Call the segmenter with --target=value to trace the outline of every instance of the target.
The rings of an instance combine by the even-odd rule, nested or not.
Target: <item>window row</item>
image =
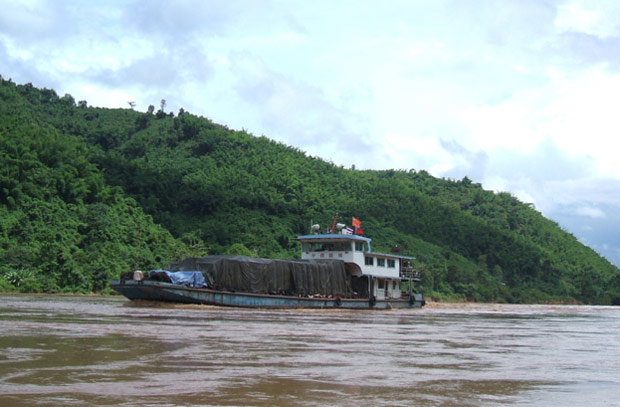
[[[351,242],[331,242],[315,243],[311,243],[304,242],[302,245],[302,249],[304,252],[337,251],[351,251],[352,247]],[[365,250],[364,246],[364,242],[354,242],[355,251],[361,252]]]
[[[386,265],[386,259],[387,261],[387,267],[390,268],[395,268],[395,260],[391,259],[377,258],[377,267],[385,267]],[[373,257],[366,256],[365,259],[365,265],[370,266],[374,266],[374,262],[375,258]]]

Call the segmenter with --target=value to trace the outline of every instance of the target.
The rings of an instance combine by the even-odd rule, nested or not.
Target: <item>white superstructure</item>
[[[372,252],[371,247],[371,239],[363,236],[338,233],[332,234],[322,234],[304,235],[297,238],[301,244],[301,258],[315,260],[342,260],[345,264],[346,270],[353,276],[359,290],[364,292],[364,285],[367,285],[366,291],[377,299],[396,298],[401,298],[401,280],[405,277],[411,280],[412,276],[407,274],[411,270],[410,261],[414,258],[400,255]]]

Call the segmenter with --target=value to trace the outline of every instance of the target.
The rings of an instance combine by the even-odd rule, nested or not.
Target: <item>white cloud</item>
[[[589,0],[587,1],[570,1],[564,4],[558,6],[557,17],[555,21],[555,26],[559,32],[580,32],[596,36],[603,39],[618,36],[620,27],[617,22],[620,12],[620,7],[616,1],[612,0],[608,1],[602,0],[593,1]]]
[[[525,153],[533,151],[545,138],[538,126],[543,119],[540,114],[540,110],[544,104],[545,95],[533,90],[522,92],[517,92],[510,99],[495,105],[473,106],[464,108],[459,115],[465,134],[473,148],[495,151],[499,149],[509,149],[515,152]]]
[[[0,13],[0,31],[23,39],[34,40],[50,35],[54,35],[59,31],[67,29],[60,24],[63,6],[47,0],[25,0],[23,1],[7,1],[2,4],[2,13]]]
[[[71,85],[71,95],[96,95],[97,102],[96,106],[111,106],[125,108],[129,108],[128,101],[135,101],[135,92],[131,92],[131,89],[125,90],[107,90],[103,91],[99,86],[86,82],[79,82]],[[87,100],[89,105],[93,105],[92,100]],[[82,100],[81,98],[76,100]]]
[[[620,102],[620,75],[609,74],[598,68],[594,68],[577,75],[562,74],[554,75],[553,86],[554,98],[545,110],[545,119],[541,127],[542,131],[548,133],[563,150],[573,154],[593,157],[597,163],[601,174],[607,176],[620,177],[620,168],[617,164],[617,152],[620,148],[620,139],[617,132],[620,127],[620,119],[616,107]]]
[[[548,76],[549,82],[544,86],[515,93],[510,99],[499,104],[469,107],[460,112],[460,119],[467,133],[468,142],[472,147],[489,151],[496,151],[500,149],[509,149],[515,152],[524,153],[533,152],[544,140],[551,139],[563,152],[576,156],[581,156],[585,159],[593,158],[598,164],[601,172],[606,175],[620,177],[620,168],[617,164],[616,152],[620,147],[620,139],[616,130],[620,127],[620,117],[615,109],[620,103],[620,75],[610,74],[596,67],[577,74],[569,74],[551,70]]]
[[[601,209],[593,207],[580,207],[575,210],[575,214],[592,218],[605,218],[606,216],[604,212]]]

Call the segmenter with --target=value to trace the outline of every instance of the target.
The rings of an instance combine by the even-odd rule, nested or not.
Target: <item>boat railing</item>
[[[403,266],[400,270],[400,277],[402,278],[411,279],[415,281],[419,281],[421,278],[421,273],[419,270],[415,270],[413,267]]]

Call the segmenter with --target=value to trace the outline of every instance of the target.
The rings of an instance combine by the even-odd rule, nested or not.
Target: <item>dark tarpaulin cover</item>
[[[317,295],[349,297],[351,293],[350,277],[345,271],[344,261],[296,260],[265,259],[242,256],[233,256],[218,255],[199,258],[187,258],[176,264],[171,265],[170,271],[201,270],[208,286],[214,289],[226,291],[279,295]]]

